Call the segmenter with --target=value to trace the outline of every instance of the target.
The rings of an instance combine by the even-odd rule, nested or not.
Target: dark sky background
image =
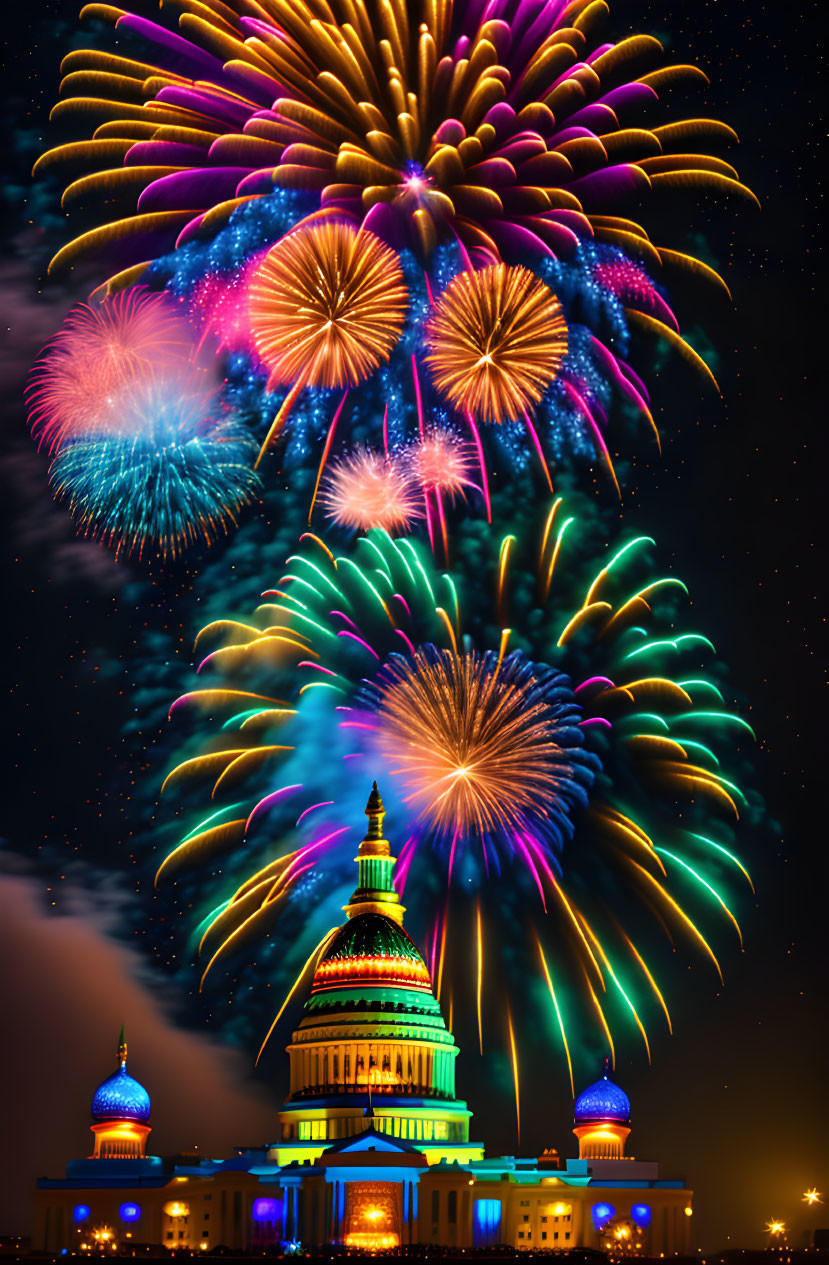
[[[784,6],[748,0],[667,3],[616,0],[613,30],[652,30],[676,60],[701,63],[713,80],[703,112],[733,124],[742,140],[735,164],[764,205],[670,202],[648,222],[655,240],[710,251],[732,287],[734,306],[680,287],[677,307],[687,329],[699,321],[712,345],[724,402],[703,396],[683,374],[662,374],[654,393],[667,441],[662,459],[643,464],[625,501],[626,521],[657,533],[662,554],[691,585],[697,625],[712,633],[760,737],[757,778],[773,824],[742,849],[758,884],[757,908],[745,918],[745,953],[726,960],[726,988],[717,992],[703,968],[690,970],[682,999],[674,995],[676,1036],[655,1039],[653,1067],[634,1056],[620,1062],[617,1076],[633,1098],[633,1152],[662,1162],[664,1175],[682,1174],[696,1192],[695,1242],[704,1249],[762,1243],[765,1220],[785,1217],[797,1242],[817,1223],[829,1224],[829,1207],[807,1215],[800,1197],[808,1185],[829,1192],[827,1037],[827,896],[824,693],[826,308],[818,182],[824,85],[818,73],[822,5]],[[29,1229],[31,1182],[86,1151],[89,1095],[111,1068],[120,1021],[128,1021],[132,1068],[152,1092],[155,1153],[195,1146],[207,1154],[272,1137],[284,1081],[251,1077],[252,1054],[225,1049],[216,1030],[207,1036],[182,997],[129,941],[142,905],[125,886],[123,856],[130,805],[121,792],[124,754],[115,738],[130,702],[83,660],[90,642],[109,644],[114,659],[128,659],[136,615],[120,600],[131,573],[95,546],[78,542],[47,494],[46,460],[35,453],[25,433],[21,393],[28,365],[81,289],[38,284],[41,262],[60,235],[60,208],[26,182],[29,163],[50,136],[45,117],[56,96],[58,63],[74,37],[76,4],[34,1],[4,14],[6,252],[0,274],[4,574],[3,580],[7,734],[0,862],[0,1093],[5,1150],[0,1163],[0,1233]],[[524,1154],[552,1144],[567,1150],[571,1107],[558,1067],[544,1067],[542,1050],[524,1082]],[[493,1098],[462,1051],[458,1082],[476,1113],[473,1131],[493,1154],[514,1150],[510,1100]]]

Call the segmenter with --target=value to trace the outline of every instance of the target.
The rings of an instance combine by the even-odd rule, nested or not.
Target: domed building
[[[424,959],[402,924],[404,911],[393,885],[394,858],[383,835],[384,808],[375,782],[367,806],[368,832],[358,848],[358,885],[345,910],[348,922],[333,934],[321,952],[301,1022],[288,1049],[290,1064],[290,1093],[279,1114],[282,1142],[271,1150],[277,1163],[317,1157],[330,1143],[364,1131],[369,1117],[375,1130],[411,1142],[431,1158],[462,1161],[483,1157],[483,1146],[469,1143],[469,1109],[455,1097],[455,1062],[458,1052],[453,1036],[446,1028]]]
[[[278,1116],[278,1140],[217,1161],[186,1154],[164,1159],[145,1155],[150,1113],[150,1095],[127,1071],[127,1049],[122,1030],[116,1071],[99,1086],[92,1103],[93,1156],[68,1163],[65,1178],[37,1182],[35,1246],[48,1252],[91,1250],[126,1241],[170,1248],[254,1250],[285,1244],[337,1244],[366,1251],[428,1244],[457,1249],[503,1245],[516,1249],[607,1247],[644,1256],[688,1251],[693,1196],[681,1180],[660,1178],[658,1164],[626,1155],[632,1107],[605,1060],[600,1078],[579,1094],[573,1109],[579,1157],[561,1160],[554,1149],[537,1158],[485,1157],[482,1144],[469,1141],[471,1112],[455,1091],[456,1044],[444,1021],[424,958],[403,925],[404,911],[393,885],[394,858],[383,834],[384,808],[375,783],[367,805],[368,830],[359,847],[357,887],[344,911],[347,919],[322,945],[299,1024],[289,1045],[289,1090]]]

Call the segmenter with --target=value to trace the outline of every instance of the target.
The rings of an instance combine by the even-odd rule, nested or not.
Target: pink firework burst
[[[677,331],[679,327],[675,315],[667,303],[662,299],[648,273],[633,260],[619,259],[597,263],[593,269],[593,275],[598,283],[626,305],[647,312],[653,313]]]
[[[209,273],[196,283],[189,304],[190,314],[201,326],[205,334],[212,334],[218,341],[220,346],[230,351],[246,351],[257,364],[261,365],[251,331],[249,301],[250,281],[268,250],[264,249],[254,254],[236,273]]]
[[[464,441],[453,431],[435,429],[427,432],[407,449],[407,460],[413,475],[425,492],[434,492],[447,496],[450,500],[463,493],[465,488],[473,485],[470,470],[472,455],[471,445]]]
[[[153,383],[157,378],[192,371],[193,335],[175,299],[136,286],[94,306],[80,304],[71,310],[60,329],[41,354],[33,370],[26,393],[30,429],[39,446],[55,453],[69,441],[94,434],[119,433],[129,428],[129,411],[122,408],[123,395],[136,385]]]
[[[327,516],[338,525],[356,530],[380,528],[390,532],[408,528],[420,515],[415,484],[404,465],[397,459],[364,448],[330,466],[324,479],[320,497]]]

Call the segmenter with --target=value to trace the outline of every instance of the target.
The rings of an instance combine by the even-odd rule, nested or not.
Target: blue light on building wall
[[[604,1202],[593,1204],[591,1211],[592,1220],[597,1231],[602,1229],[615,1215],[615,1208],[611,1205]]]
[[[645,1204],[634,1204],[631,1209],[631,1216],[636,1225],[644,1229],[650,1225],[652,1217],[652,1211],[650,1206]]]
[[[74,1207],[72,1215],[73,1220],[76,1224],[80,1224],[87,1220],[91,1214],[90,1208],[84,1204],[79,1204]]]
[[[501,1240],[502,1203],[497,1199],[478,1199],[474,1201],[473,1212],[473,1246],[478,1247],[486,1247],[498,1245]]]
[[[133,1202],[125,1202],[120,1205],[119,1211],[119,1215],[122,1221],[126,1223],[131,1223],[138,1220],[141,1215],[141,1209],[139,1205]]]
[[[272,1198],[261,1197],[254,1200],[252,1207],[252,1218],[256,1223],[275,1222],[282,1218],[282,1201]]]

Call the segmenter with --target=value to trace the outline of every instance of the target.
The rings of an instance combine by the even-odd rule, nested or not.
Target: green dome
[[[404,958],[422,963],[422,956],[408,933],[393,920],[377,913],[365,913],[352,918],[335,935],[320,961],[342,960],[351,958],[380,957]]]

